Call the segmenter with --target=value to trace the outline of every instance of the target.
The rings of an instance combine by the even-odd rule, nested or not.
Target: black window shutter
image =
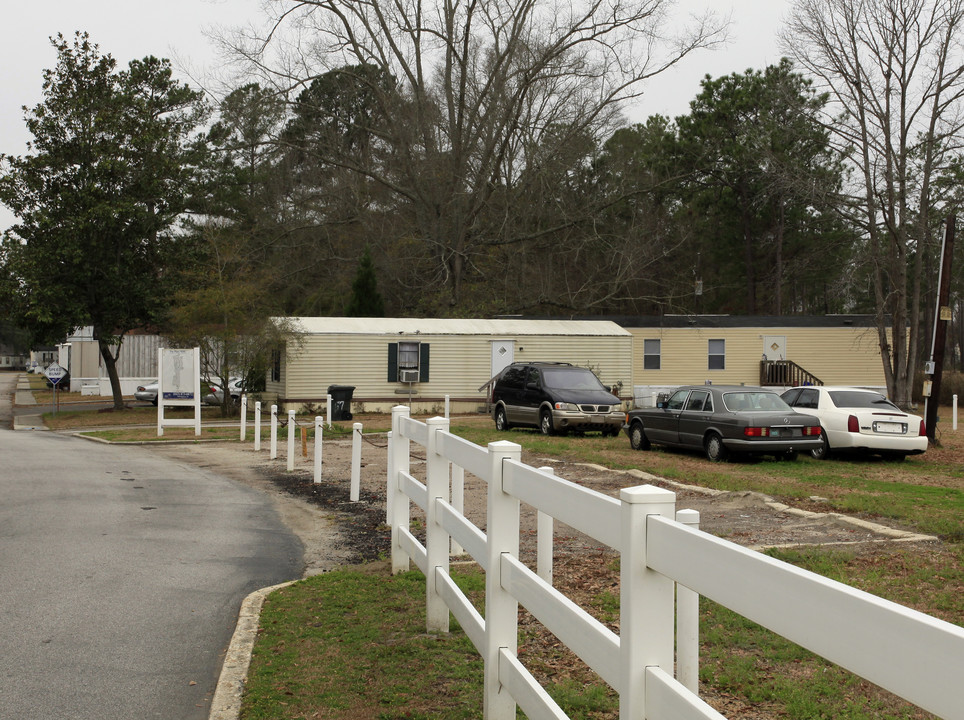
[[[388,365],[387,378],[388,382],[398,382],[398,343],[390,343],[388,346]]]
[[[420,343],[419,348],[419,382],[429,382],[429,351],[430,345],[427,343]]]

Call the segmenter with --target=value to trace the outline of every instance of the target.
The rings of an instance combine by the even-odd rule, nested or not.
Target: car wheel
[[[156,395],[151,402],[152,402],[152,405],[156,407],[158,403],[158,399]]]
[[[709,434],[706,438],[704,444],[704,448],[706,456],[711,462],[724,462],[728,457],[728,452],[724,444],[720,435],[714,432]]]
[[[651,445],[643,429],[642,423],[636,422],[631,425],[629,432],[629,436],[632,449],[641,451],[650,449]]]
[[[507,420],[505,409],[500,406],[495,410],[495,426],[498,431],[504,431],[509,430],[510,426]]]
[[[831,452],[827,438],[826,433],[822,431],[821,434],[821,446],[810,451],[812,457],[818,460],[825,460],[829,458],[831,454]]]
[[[551,413],[545,409],[540,415],[540,430],[543,435],[554,435],[554,430]]]

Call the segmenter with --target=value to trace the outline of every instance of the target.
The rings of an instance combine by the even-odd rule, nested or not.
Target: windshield
[[[899,408],[880,393],[848,390],[849,391],[831,391],[828,393],[835,406],[839,408],[867,408],[876,409],[899,410]]]
[[[745,392],[734,392],[724,393],[723,398],[726,408],[732,412],[774,411],[789,412],[794,412],[779,395],[771,392],[747,391]]]
[[[559,389],[590,390],[601,390],[608,391],[590,370],[583,368],[548,368],[543,370],[543,375],[545,386],[550,388]]]

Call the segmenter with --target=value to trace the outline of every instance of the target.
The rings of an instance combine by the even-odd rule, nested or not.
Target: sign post
[[[59,408],[58,401],[58,387],[59,383],[67,374],[66,370],[56,362],[52,362],[44,371],[44,374],[51,383],[53,388],[54,408],[54,414],[56,414]]]

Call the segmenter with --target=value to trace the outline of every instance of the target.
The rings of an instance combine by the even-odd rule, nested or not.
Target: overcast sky
[[[203,31],[213,27],[243,24],[261,18],[261,0],[31,0],[16,3],[6,0],[0,13],[5,33],[0,55],[0,154],[24,155],[29,137],[23,122],[22,106],[32,107],[41,101],[42,71],[55,63],[55,53],[48,38],[59,33],[70,39],[76,30],[87,31],[103,52],[111,54],[122,68],[132,59],[151,55],[170,58],[177,67],[189,68],[198,75],[215,62],[215,55]],[[751,68],[761,69],[780,60],[775,37],[790,0],[678,0],[677,13],[681,18],[710,6],[721,15],[732,14],[731,43],[726,49],[696,54],[647,85],[643,99],[630,115],[635,122],[657,113],[673,117],[687,112],[689,101],[698,93],[700,80],[708,73],[715,77]],[[12,224],[15,218],[0,204],[0,231]]]

